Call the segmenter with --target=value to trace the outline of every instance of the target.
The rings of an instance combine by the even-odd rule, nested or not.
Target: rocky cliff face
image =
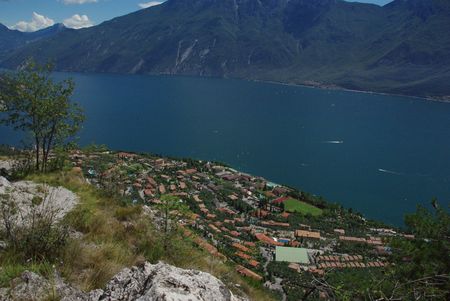
[[[218,279],[211,275],[200,271],[180,269],[161,262],[154,265],[146,263],[138,267],[126,268],[112,278],[105,288],[88,292],[83,292],[67,284],[57,275],[50,281],[36,274],[29,272],[24,272],[22,276],[12,281],[11,288],[0,289],[0,301],[31,300],[45,300],[52,296],[63,301],[129,301],[133,300],[144,301],[205,301],[209,300],[222,301],[243,301],[248,299],[234,296],[230,290]]]

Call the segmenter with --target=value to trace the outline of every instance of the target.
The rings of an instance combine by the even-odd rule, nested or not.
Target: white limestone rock
[[[55,296],[63,301],[211,301],[246,301],[247,299],[235,296],[221,281],[210,274],[194,270],[189,270],[178,268],[161,262],[154,265],[146,263],[139,267],[126,268],[113,277],[104,290],[99,289],[86,293],[67,284],[56,274],[53,280],[49,281],[43,277],[31,272],[26,271],[19,277],[13,280],[10,288],[0,288],[0,301],[10,301],[23,300],[38,301],[47,299],[51,296]]]
[[[119,301],[129,301],[133,300],[140,301],[206,301],[210,300],[221,301],[231,301],[244,300],[234,296],[231,292],[221,281],[210,274],[194,270],[189,270],[181,269],[161,262],[154,265],[147,263],[140,267],[134,267],[130,269],[125,269],[115,276],[109,283],[101,296],[94,301],[118,300]]]

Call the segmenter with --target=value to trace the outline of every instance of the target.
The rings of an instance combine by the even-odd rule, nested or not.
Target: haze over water
[[[402,224],[404,213],[414,211],[417,203],[428,204],[432,197],[437,197],[442,205],[447,207],[450,200],[450,104],[403,97],[325,90],[247,81],[180,77],[84,74],[57,74],[61,78],[72,76],[76,82],[76,93],[74,98],[84,106],[87,119],[79,141],[83,144],[106,144],[112,149],[149,152],[165,155],[222,161],[240,170],[265,177],[277,183],[287,184],[318,195],[361,212],[367,216],[398,225]],[[0,127],[0,143],[17,143],[19,135]]]

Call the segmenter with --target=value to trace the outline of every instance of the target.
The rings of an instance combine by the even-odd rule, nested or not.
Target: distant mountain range
[[[333,87],[410,95],[439,97],[450,96],[450,0],[396,0],[383,7],[367,4],[337,0],[169,0],[162,4],[111,20],[90,28],[78,30],[62,30],[37,40],[28,39],[24,42],[10,38],[11,42],[3,37],[9,33],[0,28],[0,59],[2,67],[15,68],[27,58],[33,56],[39,61],[54,60],[58,70],[67,71],[195,75],[206,76],[231,77]],[[5,46],[9,47],[9,53],[1,52]]]
[[[56,24],[50,27],[34,32],[21,32],[17,30],[12,30],[1,24],[0,25],[0,58],[10,55],[10,52],[16,50],[29,44],[40,40],[48,38],[54,35],[63,31],[68,30],[63,24]]]

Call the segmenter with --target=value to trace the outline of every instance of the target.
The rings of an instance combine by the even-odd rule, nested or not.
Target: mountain
[[[30,43],[43,39],[50,37],[67,29],[63,24],[56,24],[50,27],[34,32],[21,32],[17,30],[12,30],[0,23],[0,58],[4,57],[10,52],[18,49]]]
[[[450,5],[448,0],[396,0],[383,7],[374,5],[336,0],[169,0],[163,4],[110,20],[94,27],[73,31],[63,31],[44,40],[37,41],[19,49],[2,61],[4,67],[15,68],[32,55],[39,61],[54,60],[60,71],[75,71],[193,75],[243,78],[315,85],[336,86],[352,89],[423,96],[441,97],[450,95],[450,37]]]

